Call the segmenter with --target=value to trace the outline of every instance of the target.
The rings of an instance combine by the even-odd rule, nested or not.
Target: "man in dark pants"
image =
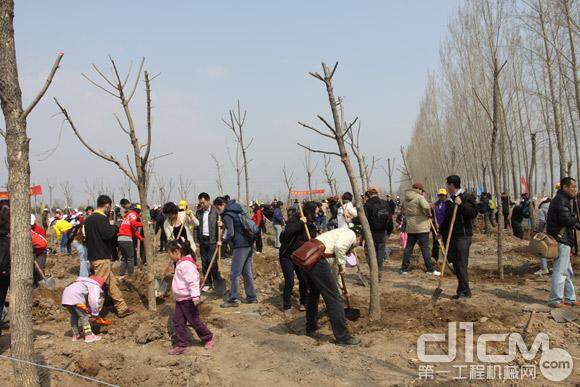
[[[508,229],[510,225],[509,219],[510,207],[511,201],[508,193],[504,191],[501,195],[501,209],[504,221],[504,229]]]
[[[469,252],[473,233],[473,228],[472,224],[477,215],[476,201],[474,196],[465,192],[461,187],[461,178],[456,175],[452,175],[446,178],[447,186],[447,190],[454,205],[448,206],[448,212],[446,215],[444,223],[441,227],[444,240],[447,240],[451,224],[452,215],[455,207],[457,207],[457,213],[451,237],[448,255],[453,265],[458,281],[457,293],[452,299],[471,298],[471,291],[469,286],[468,265]]]
[[[345,227],[335,229],[319,235],[316,239],[325,246],[325,256],[331,256],[331,258],[323,258],[315,264],[313,268],[304,272],[309,290],[307,299],[306,322],[306,334],[315,338],[318,327],[318,306],[321,295],[323,298],[337,345],[347,346],[360,344],[360,340],[350,334],[346,326],[346,319],[342,299],[337,283],[336,272],[344,271],[345,258],[362,240],[362,229],[356,227],[354,231]]]
[[[197,231],[197,239],[199,242],[201,258],[202,258],[202,270],[204,275],[207,273],[210,263],[215,251],[218,238],[218,211],[211,204],[210,197],[207,193],[203,192],[198,195],[199,204],[199,208],[196,213],[199,224]],[[214,262],[205,285],[202,291],[206,292],[215,285],[215,281],[222,280],[218,268],[217,262]]]
[[[374,187],[370,187],[367,192],[368,199],[364,205],[364,210],[369,222],[375,247],[377,260],[379,271],[379,279],[381,276],[380,270],[381,271],[385,260],[388,260],[386,243],[387,237],[387,230],[389,225],[389,221],[391,217],[391,208],[388,202],[380,198],[378,188]],[[367,251],[367,262],[369,262],[369,255]]]

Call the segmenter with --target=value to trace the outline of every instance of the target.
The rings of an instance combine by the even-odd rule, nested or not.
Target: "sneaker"
[[[249,299],[251,300],[246,299],[245,303],[250,304],[257,304],[258,302],[258,300],[256,299]]]
[[[357,346],[361,344],[361,340],[353,336],[352,336],[347,339],[342,341],[337,341],[336,344],[340,346]]]
[[[323,335],[316,330],[314,331],[306,331],[306,335],[311,338],[316,340],[320,341],[324,339],[324,335]]]
[[[207,350],[209,350],[213,348],[214,346],[214,340],[212,339],[208,341],[204,344],[204,348]]]
[[[74,342],[77,342],[82,340],[82,336],[79,334],[75,335],[73,333],[72,337],[72,341]]]
[[[306,306],[303,304],[299,304],[298,309],[298,310],[303,312],[306,311]]]
[[[222,308],[226,308],[239,307],[239,302],[237,301],[232,302],[230,301],[226,301],[219,306]]]
[[[102,337],[91,333],[92,334],[86,335],[85,334],[84,342],[87,343],[92,343],[101,340]]]
[[[288,319],[291,319],[292,317],[292,313],[291,309],[285,309],[284,312],[284,317]]]
[[[439,271],[435,270],[434,270],[430,273],[435,276],[440,276],[441,274]]]
[[[187,350],[187,348],[185,347],[181,347],[177,346],[179,347],[175,347],[168,351],[168,355],[179,355],[184,354]]]
[[[202,292],[207,292],[211,289],[209,285],[205,285],[202,289]]]
[[[580,301],[564,301],[564,304],[571,307],[576,307],[580,306]]]
[[[534,275],[540,276],[541,275],[548,275],[549,273],[549,269],[545,268],[547,269],[541,269],[535,272]]]
[[[399,273],[401,275],[407,275],[408,273],[408,271],[406,270],[400,270]]]
[[[471,298],[471,295],[469,294],[459,293],[453,296],[452,295],[452,299],[457,300],[464,298]]]
[[[120,318],[124,318],[135,313],[131,308],[128,308],[121,312],[118,312],[117,315]]]

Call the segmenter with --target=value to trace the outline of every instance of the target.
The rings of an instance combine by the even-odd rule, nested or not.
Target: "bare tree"
[[[0,52],[0,104],[4,115],[5,127],[0,133],[5,140],[7,151],[8,175],[8,188],[11,197],[10,232],[11,271],[10,275],[11,319],[11,356],[23,361],[13,361],[15,384],[21,386],[38,386],[40,383],[37,369],[32,365],[34,348],[32,309],[32,281],[33,256],[29,220],[31,211],[29,191],[30,186],[29,139],[27,132],[27,117],[46,93],[60,64],[63,54],[58,54],[44,85],[26,109],[22,102],[22,94],[19,82],[14,34],[14,0],[1,0],[0,5],[0,41],[2,45]]]
[[[381,167],[384,171],[388,178],[389,186],[389,193],[392,197],[393,193],[392,188],[392,177],[395,167],[395,158],[387,158],[387,168]]]
[[[335,191],[335,183],[334,172],[330,164],[331,159],[325,153],[323,156],[324,165],[323,170],[326,181],[329,187],[330,192],[332,196],[338,195],[338,192]]]
[[[313,167],[311,157],[311,152],[307,151],[305,151],[304,167],[307,175],[307,181],[309,192],[309,200],[313,201],[312,189],[313,191],[312,184],[312,177],[318,166],[318,160]]]
[[[361,124],[358,120],[357,126],[356,135],[353,130],[349,131],[347,135],[347,143],[350,145],[351,149],[357,160],[357,161],[361,183],[362,191],[365,192],[368,190],[368,185],[367,176],[366,172],[367,168],[365,157],[361,150],[360,145],[360,140]],[[347,125],[344,119],[344,100],[342,97],[338,97],[339,104],[340,108],[340,115],[343,125]]]
[[[247,111],[245,109],[242,115],[242,113],[239,100],[237,100],[237,110],[229,109],[229,119],[222,119],[225,125],[233,132],[242,157],[245,182],[245,204],[248,205],[250,201],[249,178],[249,174],[248,167],[249,161],[247,157],[247,151],[251,146],[253,141],[253,137],[246,144],[244,137],[244,127],[246,120]],[[238,195],[238,201],[240,198]]]
[[[227,148],[228,158],[229,156],[230,162],[231,164],[234,169],[236,175],[237,199],[239,200],[241,193],[241,176],[242,168],[241,164],[242,162],[240,156],[240,148],[237,144],[236,148],[236,152],[235,159],[233,159],[229,148]]]
[[[60,187],[65,200],[66,206],[67,208],[71,208],[73,205],[72,188],[69,181],[68,180],[63,183],[60,183]]]
[[[219,195],[223,195],[224,193],[223,185],[223,181],[221,169],[221,164],[215,155],[216,154],[210,154],[210,155],[214,161],[216,166],[217,174],[216,183]]]
[[[80,133],[66,109],[55,99],[56,103],[73,131],[82,144],[93,154],[117,166],[125,176],[137,186],[140,202],[143,209],[148,208],[148,199],[150,167],[149,163],[156,158],[150,158],[152,141],[151,92],[151,79],[146,69],[143,73],[144,58],[142,58],[133,83],[130,87],[126,87],[131,74],[131,66],[124,78],[120,76],[117,65],[113,58],[109,57],[112,67],[112,76],[107,78],[97,66],[93,65],[95,72],[104,80],[105,84],[100,84],[83,74],[86,79],[98,88],[117,99],[121,105],[124,113],[124,121],[114,113],[115,118],[120,128],[129,138],[133,154],[133,164],[128,153],[126,157],[126,164],[121,162],[114,156],[97,149],[90,145]],[[136,92],[142,72],[145,80],[146,114],[146,139],[144,143],[140,142],[137,135],[137,130],[130,107],[130,103]],[[150,262],[147,267],[149,284],[148,295],[148,306],[150,310],[156,310],[155,284],[154,283],[155,251],[153,247],[154,236],[150,227],[144,227],[145,247],[145,254]]]
[[[179,175],[178,187],[178,191],[180,196],[180,201],[181,199],[185,200],[189,200],[189,196],[192,188],[193,182],[191,178],[185,178],[181,175]]]
[[[48,178],[47,181],[47,185],[49,192],[49,205],[51,213],[53,209],[53,195],[54,189],[55,187],[53,183],[52,184]]]
[[[368,248],[371,278],[369,312],[370,319],[376,321],[381,317],[380,299],[379,278],[377,258],[373,240],[368,220],[364,211],[361,193],[357,179],[346,148],[345,138],[352,129],[353,125],[357,122],[358,118],[356,118],[349,124],[343,127],[343,121],[339,114],[338,103],[335,97],[333,87],[333,77],[338,65],[338,61],[331,70],[323,61],[322,65],[324,76],[317,73],[311,72],[310,75],[324,83],[328,97],[330,107],[332,114],[334,125],[332,125],[320,115],[317,116],[324,124],[327,130],[323,131],[312,126],[299,122],[300,125],[335,141],[339,152],[319,150],[300,144],[298,145],[312,152],[338,156],[343,164],[347,173],[351,186],[359,218],[364,231],[364,238]]]
[[[407,160],[405,148],[406,147],[402,146],[400,148],[401,157],[403,165],[398,170],[406,179],[409,183],[413,183],[413,177],[411,172],[407,164]]]
[[[289,202],[291,199],[291,193],[294,187],[294,174],[292,173],[288,174],[288,172],[285,164],[284,163],[282,170],[284,181],[287,191],[287,201]]]

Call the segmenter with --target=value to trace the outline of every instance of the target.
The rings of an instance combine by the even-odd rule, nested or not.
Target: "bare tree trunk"
[[[130,103],[135,93],[142,73],[144,58],[142,59],[131,90],[127,90],[126,86],[130,73],[122,81],[117,66],[113,58],[109,57],[112,65],[113,74],[111,79],[105,78],[101,71],[93,65],[95,71],[111,86],[112,91],[84,76],[91,83],[119,100],[124,112],[125,124],[115,115],[119,127],[129,138],[133,153],[133,165],[128,155],[126,157],[126,164],[120,162],[114,157],[94,148],[83,138],[66,109],[54,98],[55,102],[76,136],[86,149],[95,155],[117,166],[123,174],[133,182],[138,188],[142,210],[147,212],[149,178],[151,174],[151,164],[156,158],[150,159],[152,139],[151,98],[150,78],[148,72],[144,71],[146,99],[146,116],[147,138],[145,144],[140,144],[136,131],[136,126],[133,119],[130,107]],[[145,223],[143,228],[145,241],[144,249],[148,262],[147,268],[148,288],[148,306],[150,310],[156,311],[155,283],[154,278],[155,263],[154,236],[150,227]],[[155,157],[157,158],[165,156],[165,155]]]
[[[219,195],[224,195],[223,182],[221,170],[221,165],[217,158],[214,154],[210,154],[216,165],[217,172],[217,176],[216,183]]]
[[[222,119],[226,126],[231,129],[234,135],[240,149],[243,163],[244,176],[245,182],[245,204],[249,205],[250,201],[249,184],[249,174],[248,167],[249,161],[247,157],[247,151],[250,147],[253,141],[253,137],[247,144],[244,140],[244,127],[246,120],[247,110],[242,115],[239,99],[237,102],[237,111],[229,110],[229,120]],[[240,200],[239,194],[237,199]]]
[[[33,255],[29,222],[31,210],[29,193],[30,181],[29,146],[30,139],[27,135],[27,117],[47,91],[58,68],[62,54],[58,56],[44,86],[28,107],[23,110],[21,89],[19,84],[13,23],[14,13],[14,2],[10,0],[1,0],[0,5],[0,40],[2,47],[0,51],[0,102],[7,130],[0,132],[6,141],[8,168],[8,189],[10,193],[11,208],[10,217],[10,242],[11,264],[10,272],[11,356],[27,362],[33,362],[34,347],[32,311]],[[13,364],[15,383],[19,386],[39,386],[40,382],[36,367],[16,360]]]
[[[556,142],[559,155],[559,160],[560,178],[565,177],[567,168],[566,163],[566,157],[564,144],[563,131],[561,124],[561,116],[556,98],[555,87],[552,70],[552,60],[549,46],[545,20],[543,8],[543,0],[537,0],[537,10],[539,18],[544,49],[546,69],[548,80],[550,99],[554,121],[554,129],[556,137]]]
[[[378,266],[375,248],[368,220],[364,211],[361,194],[355,172],[349,158],[344,139],[345,135],[350,131],[357,120],[356,119],[345,129],[337,108],[337,101],[334,95],[332,80],[338,64],[337,62],[331,71],[325,63],[322,63],[324,73],[324,77],[317,73],[309,73],[314,77],[322,81],[325,85],[333,118],[334,126],[329,125],[321,116],[318,116],[325,124],[333,134],[328,134],[301,123],[300,124],[326,137],[334,139],[337,144],[339,152],[331,152],[317,151],[299,144],[303,147],[311,151],[320,153],[336,155],[340,157],[348,176],[351,186],[359,218],[364,231],[364,237],[368,250],[369,255],[371,279],[369,311],[369,317],[371,321],[377,321],[381,317],[380,296]]]

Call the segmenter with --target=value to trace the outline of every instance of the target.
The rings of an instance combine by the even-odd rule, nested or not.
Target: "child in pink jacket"
[[[174,318],[175,346],[169,352],[170,355],[179,355],[186,352],[186,347],[190,344],[188,339],[187,324],[192,326],[203,343],[206,349],[211,349],[213,346],[213,335],[206,325],[201,321],[198,306],[194,303],[200,300],[200,277],[197,265],[194,259],[195,255],[189,242],[182,237],[177,240],[171,240],[166,246],[168,254],[172,261],[176,263],[172,284],[173,295],[176,302]]]
[[[70,320],[72,333],[72,341],[80,341],[81,337],[78,326],[80,321],[84,336],[84,341],[87,343],[98,341],[102,338],[94,334],[90,325],[89,316],[98,316],[103,303],[103,292],[102,288],[105,282],[103,278],[98,276],[93,276],[89,277],[78,277],[76,281],[68,285],[64,290],[62,296],[62,305],[66,307],[69,311],[71,316]]]

